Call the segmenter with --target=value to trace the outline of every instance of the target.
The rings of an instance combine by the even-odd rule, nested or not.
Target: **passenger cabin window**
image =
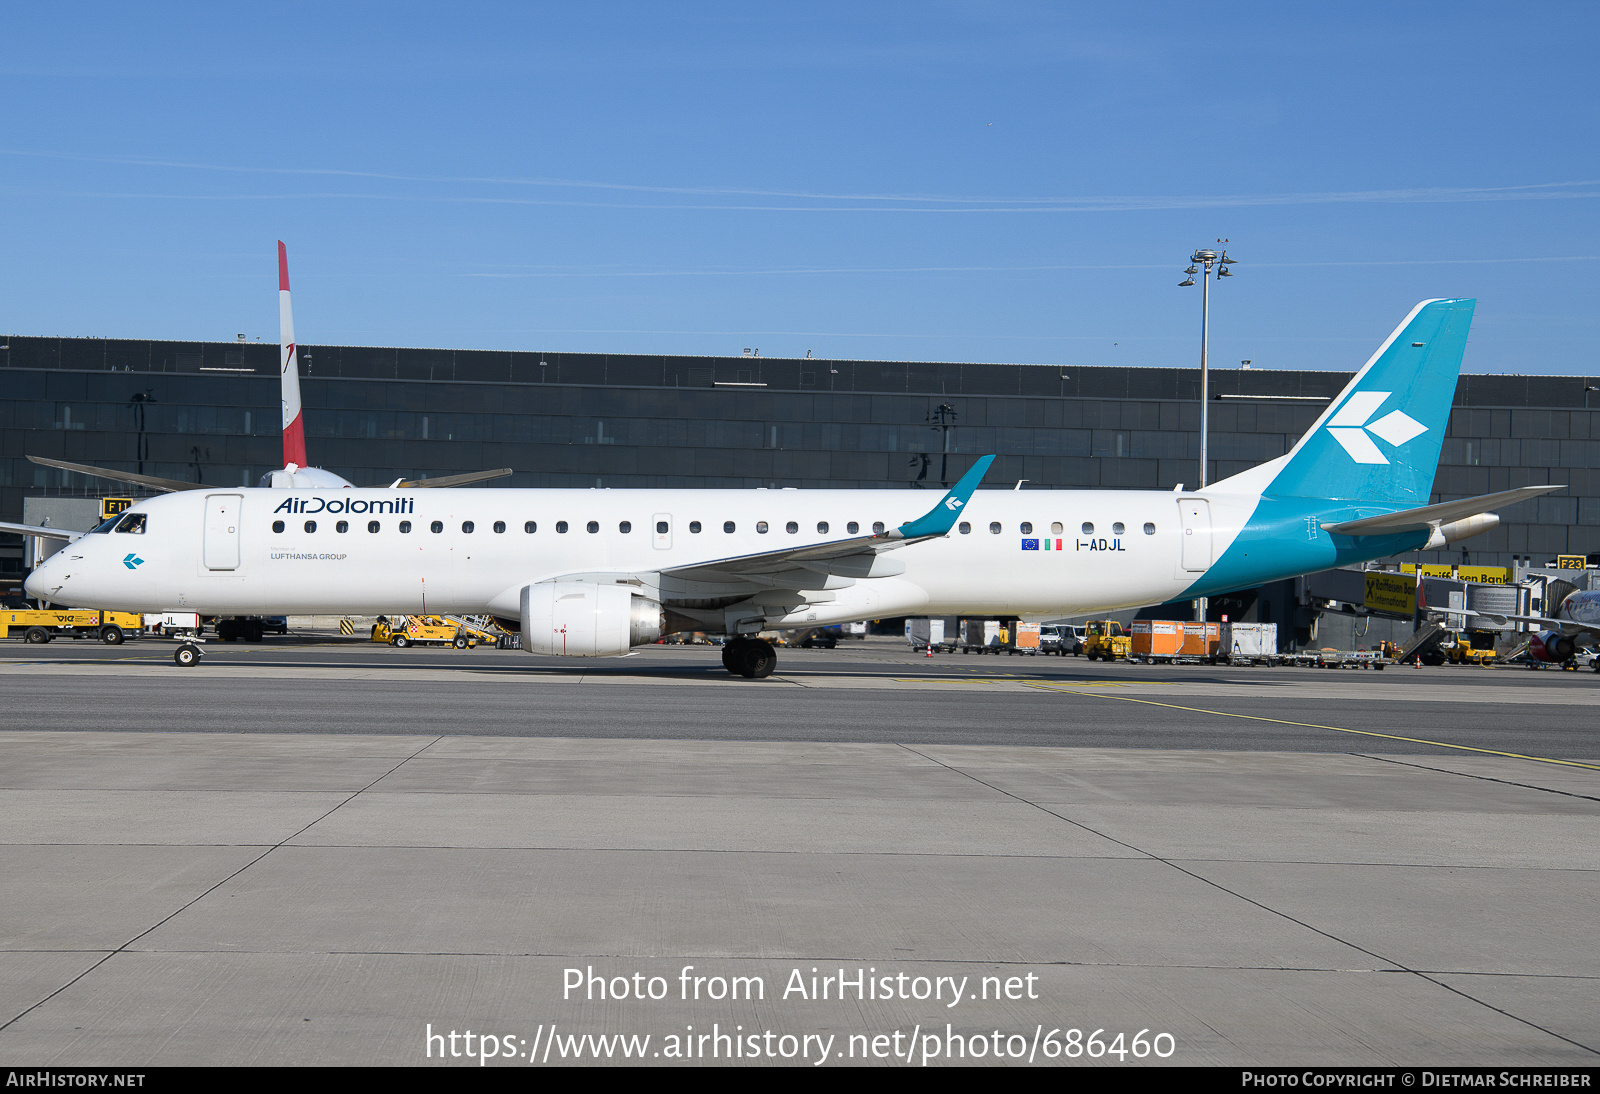
[[[443,531],[443,521],[433,521],[430,526],[431,532],[437,534]]]
[[[756,531],[760,534],[766,534],[768,531],[768,523],[764,521],[759,521],[756,525]]]
[[[859,526],[858,522],[852,521],[847,523],[847,532],[852,535],[859,533]]]
[[[537,529],[537,524],[533,521],[527,521],[524,525],[524,531],[528,534],[534,534]]]
[[[1002,530],[1002,525],[998,522],[991,522],[989,529],[992,534],[1000,534]]]
[[[498,521],[494,523],[493,528],[494,532],[498,534],[506,532],[506,523],[503,521]]]
[[[1125,525],[1120,522],[1115,522],[1112,527],[1113,534],[1119,536],[1125,534]]]
[[[619,525],[619,532],[623,534],[627,534],[631,533],[631,522],[627,521],[622,521]]]
[[[656,524],[656,534],[666,534],[669,529],[668,523],[664,521],[658,521]]]
[[[568,522],[564,521],[559,521],[556,525],[556,531],[560,534],[565,534],[568,530]]]
[[[591,534],[597,534],[599,530],[599,523],[596,521],[589,521],[587,524],[587,532]]]
[[[281,521],[274,521],[272,525],[272,529],[274,533],[282,533],[285,528],[284,522],[280,520]]]
[[[874,534],[882,535],[885,530],[885,525],[882,521],[873,523],[873,530]]]
[[[1146,535],[1154,535],[1156,532],[1156,526],[1152,523],[1146,522],[1143,527],[1143,530]]]
[[[702,528],[701,522],[697,521],[692,521],[689,525],[689,531],[693,534],[698,534],[701,532]]]
[[[466,521],[462,523],[461,528],[462,532],[468,534],[474,532],[475,528],[474,522],[470,521]]]
[[[1053,522],[1051,526],[1052,534],[1057,535],[1062,534],[1064,530],[1062,522]]]
[[[817,532],[820,534],[828,534],[829,528],[828,522],[819,522],[817,525]]]
[[[1088,535],[1094,535],[1094,526],[1092,522],[1084,522],[1081,527],[1082,534],[1087,536]]]
[[[340,521],[336,523],[335,530],[339,533],[348,533],[348,521]],[[402,523],[402,530],[409,530],[409,522]]]
[[[146,527],[146,513],[131,513],[126,515],[115,530],[119,533],[144,534]]]
[[[408,534],[412,531],[412,523],[409,521],[401,521],[398,526],[399,533]],[[340,522],[339,530],[344,532],[344,522]]]
[[[790,521],[786,525],[786,532],[789,534],[798,534],[798,523]]]
[[[308,520],[304,524],[304,531],[307,533],[315,533],[317,529],[317,522]]]
[[[381,526],[379,521],[374,520],[368,523],[367,530],[371,533],[379,533]]]
[[[960,534],[970,534],[971,530],[971,524],[968,522],[961,522],[958,527]]]
[[[725,533],[730,534],[735,533],[735,522],[731,521],[725,521],[723,527]]]
[[[1033,530],[1033,526],[1031,522],[1022,522],[1020,525],[1020,531],[1022,535],[1027,535],[1031,534]]]

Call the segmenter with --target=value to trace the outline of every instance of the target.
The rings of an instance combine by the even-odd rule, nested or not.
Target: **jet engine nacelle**
[[[625,654],[634,646],[653,642],[662,635],[662,608],[659,602],[635,595],[631,586],[585,582],[550,582],[525,586],[521,592],[521,621],[522,649],[535,654],[588,657],[617,656]]]
[[[1535,659],[1553,663],[1563,663],[1573,657],[1576,651],[1576,637],[1553,631],[1546,631],[1536,634],[1530,641],[1529,652]]]

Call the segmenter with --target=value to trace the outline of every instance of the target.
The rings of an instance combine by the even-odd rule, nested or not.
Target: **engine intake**
[[[597,657],[625,655],[632,647],[653,642],[663,634],[662,606],[659,602],[635,595],[631,586],[598,584],[590,582],[552,582],[525,586],[521,593],[521,619],[522,649],[532,653],[562,656]]]

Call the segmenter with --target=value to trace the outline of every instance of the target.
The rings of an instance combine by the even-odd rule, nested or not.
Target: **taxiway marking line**
[[[1199,713],[1325,730],[1406,742],[1426,744],[1431,746],[1599,771],[1600,765],[1542,757],[1384,733],[1293,721],[1262,716],[1210,710],[1096,691],[1088,694],[1129,702]],[[1080,685],[1029,684],[1039,690],[1058,691],[1069,690]]]

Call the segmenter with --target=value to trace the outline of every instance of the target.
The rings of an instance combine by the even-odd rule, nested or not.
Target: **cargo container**
[[[1183,639],[1180,655],[1186,657],[1211,658],[1216,655],[1220,639],[1220,623],[1183,623]]]
[[[1182,653],[1184,623],[1172,621],[1148,620],[1135,620],[1130,626],[1131,638],[1129,658],[1149,661],[1170,659]]]
[[[1220,636],[1216,656],[1230,664],[1272,663],[1278,659],[1277,628],[1276,623],[1241,623],[1227,622],[1220,625]]]
[[[946,645],[945,632],[945,622],[944,618],[912,617],[905,621],[905,634],[908,642],[914,650],[923,650],[933,648],[941,648]]]
[[[960,623],[960,643],[963,653],[974,652],[980,653],[991,652],[998,654],[1007,641],[1007,632],[999,620],[962,619]]]
[[[1008,654],[1017,654],[1036,655],[1040,650],[1040,625],[1017,622],[1012,624],[1009,629],[1009,642],[1005,648]]]

